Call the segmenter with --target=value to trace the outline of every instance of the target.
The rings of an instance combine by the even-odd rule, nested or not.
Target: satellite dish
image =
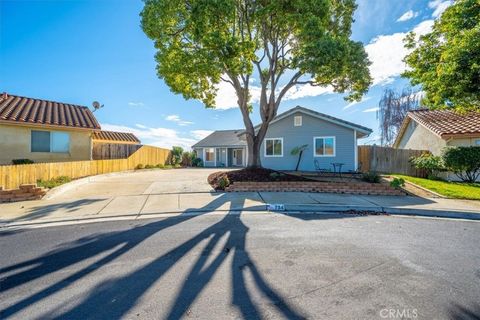
[[[93,112],[95,112],[95,111],[100,109],[103,108],[104,105],[102,103],[102,105],[97,101],[93,101],[92,105],[94,109]]]

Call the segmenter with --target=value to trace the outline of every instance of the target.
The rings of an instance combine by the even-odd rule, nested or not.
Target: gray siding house
[[[357,154],[357,139],[368,136],[373,130],[341,119],[298,106],[276,116],[271,122],[261,147],[261,158],[262,166],[276,170],[294,170],[299,156],[291,155],[291,150],[302,145],[307,145],[307,149],[303,153],[302,159],[299,167],[300,171],[315,171],[315,161],[321,169],[333,169],[333,163],[342,163],[342,171],[357,170],[358,161]],[[247,153],[246,142],[244,136],[244,130],[228,130],[216,131],[191,147],[208,167],[242,167],[246,166]]]

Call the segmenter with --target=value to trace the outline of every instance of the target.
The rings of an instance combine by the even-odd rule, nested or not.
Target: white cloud
[[[189,121],[182,120],[179,115],[172,114],[165,117],[165,120],[174,122],[178,124],[180,126],[185,126],[193,124],[193,122]]]
[[[128,105],[134,107],[139,107],[144,106],[144,103],[142,102],[128,102]]]
[[[131,127],[106,123],[101,125],[102,129],[111,131],[128,132],[135,134],[140,139],[143,144],[151,145],[170,149],[173,146],[180,146],[187,150],[191,148],[191,147],[197,140],[190,137],[194,135],[191,133],[185,136],[180,136],[179,132],[173,129],[157,127],[158,128],[152,128],[137,124],[136,127]]]
[[[206,137],[212,133],[214,131],[210,130],[192,130],[191,132],[191,136],[195,139],[200,140]]]
[[[371,99],[371,97],[365,97],[360,101],[354,101],[343,107],[343,111],[344,110],[348,109],[357,104],[365,102]]]
[[[410,10],[406,12],[403,15],[397,19],[397,22],[403,22],[409,20],[418,16],[420,14],[417,12],[412,11],[414,10]]]
[[[373,39],[369,44],[364,47],[372,63],[370,67],[370,72],[373,79],[373,85],[389,83],[389,82],[393,81],[393,78],[399,76],[406,68],[403,58],[411,51],[404,47],[403,40],[407,34],[407,33],[400,32],[389,35],[380,35]],[[413,30],[417,36],[423,35],[431,31],[434,20],[425,20],[416,26]]]
[[[223,110],[237,108],[238,106],[237,100],[238,100],[235,90],[231,84],[227,82],[221,81],[217,86],[218,91],[217,92],[215,103],[216,109]],[[251,100],[249,101],[252,103],[257,103],[260,97],[261,89],[260,87],[250,85],[249,89],[250,89]]]
[[[333,87],[329,86],[325,87],[319,86],[312,86],[308,84],[304,85],[298,85],[294,87],[291,88],[285,95],[283,99],[286,100],[292,100],[299,99],[305,97],[311,97],[320,95],[333,93]]]
[[[438,18],[447,8],[453,4],[453,1],[449,0],[433,0],[428,3],[429,8],[433,9],[432,17],[434,18]]]
[[[377,107],[372,107],[374,108],[369,108],[362,111],[362,112],[366,113],[379,111],[378,110],[381,108]]]

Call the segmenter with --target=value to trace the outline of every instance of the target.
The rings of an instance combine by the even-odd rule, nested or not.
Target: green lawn
[[[471,183],[451,182],[431,180],[427,179],[408,176],[402,175],[393,174],[393,176],[398,177],[411,182],[425,188],[447,197],[452,198],[463,199],[480,200],[480,183]]]

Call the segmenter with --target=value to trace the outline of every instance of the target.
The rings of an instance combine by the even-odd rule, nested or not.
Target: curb
[[[464,212],[441,210],[417,209],[396,208],[392,207],[368,206],[340,205],[285,205],[285,210],[271,211],[267,210],[268,204],[263,208],[258,207],[247,209],[238,208],[223,210],[216,210],[212,211],[207,209],[201,210],[192,209],[180,211],[120,215],[102,216],[88,216],[76,218],[49,220],[12,222],[3,220],[0,224],[0,231],[22,228],[32,228],[44,226],[53,226],[66,225],[78,223],[89,223],[107,221],[131,220],[164,217],[182,217],[215,214],[236,214],[240,215],[242,212],[255,213],[294,214],[317,214],[322,215],[341,214],[345,212],[359,211],[380,213],[392,215],[415,217],[445,218],[450,219],[457,219],[475,221],[480,221],[480,213],[470,212]]]

